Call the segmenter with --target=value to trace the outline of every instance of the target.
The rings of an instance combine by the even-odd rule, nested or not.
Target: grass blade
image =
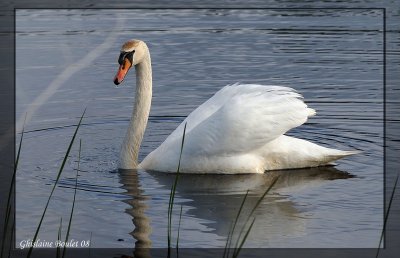
[[[180,154],[178,164],[177,173],[181,172],[180,171],[181,159],[182,156],[184,143],[185,139],[185,136],[187,124],[186,122],[184,128],[183,133],[181,145]],[[176,180],[177,182],[177,179]]]
[[[252,216],[255,211],[258,207],[262,201],[272,188],[275,184],[279,178],[279,176],[277,176],[272,182],[268,188],[259,199],[253,208],[249,215],[249,217]]]
[[[240,240],[243,233],[245,229],[245,227],[248,223],[253,214],[258,207],[262,201],[272,188],[275,184],[279,178],[279,176],[273,180],[267,189],[259,199],[249,214],[246,221],[243,226],[240,232],[235,246],[235,250],[233,256],[233,257],[237,257],[238,253],[239,250],[240,252],[240,249],[238,249],[239,240]],[[247,233],[248,235],[249,231],[247,231]]]
[[[182,214],[183,206],[181,205],[179,220],[178,226],[177,239],[176,245],[177,253],[178,255],[179,241],[180,233],[180,229]]]
[[[238,213],[235,219],[234,223],[230,232],[229,234],[228,232],[228,237],[225,249],[224,250],[224,254],[223,256],[224,258],[226,253],[226,257],[229,257],[229,249],[231,245],[231,243],[236,226],[237,223],[240,216],[241,212],[243,208],[249,192],[249,190],[248,189],[243,199],[240,207],[238,211]]]
[[[229,252],[228,250],[230,243],[230,238],[233,236],[231,236],[233,233],[233,222],[231,222],[230,225],[228,233],[227,239],[224,250],[223,257],[224,258],[229,256]]]
[[[20,154],[22,142],[24,133],[24,129],[26,120],[27,112],[25,115],[25,119],[23,125],[21,135],[20,142],[17,155],[14,168],[14,173],[16,173],[18,165]]]
[[[86,111],[86,107],[82,115],[76,128],[65,155],[60,168],[57,175],[56,179],[50,194],[49,196],[43,212],[32,241],[33,243],[36,241],[38,234],[49,204],[51,198],[56,187],[60,177],[63,170],[68,157],[73,144],[79,128],[81,124],[83,118]],[[33,245],[32,245],[29,250],[27,256],[27,258],[29,258],[30,257],[33,250]]]
[[[386,228],[386,224],[387,224],[388,217],[394,196],[395,190],[396,190],[399,176],[399,174],[397,174],[397,175],[392,192],[389,202],[388,208],[385,215],[384,220],[384,222],[382,230],[378,247],[376,257],[377,258],[379,254],[381,245]]]
[[[58,243],[62,242],[61,241],[61,237],[62,223],[62,218],[61,216],[60,223],[58,233]],[[57,249],[56,253],[56,257],[59,258],[60,256],[60,245],[58,245],[56,249]]]
[[[11,226],[11,234],[12,238],[16,239],[15,238],[14,233],[15,224],[15,220],[13,220],[13,222]],[[11,253],[13,241],[10,241],[9,249],[8,254],[8,258],[12,257],[11,256]],[[5,244],[4,242],[3,244]]]
[[[183,149],[187,124],[186,122],[185,124],[182,139],[178,164],[175,180],[171,188],[170,197],[169,199],[168,214],[168,257],[170,257],[171,240],[172,230],[172,213],[175,195],[176,189],[177,184],[180,170],[181,160]]]
[[[3,234],[3,238],[1,250],[0,257],[4,257],[3,256],[4,251],[6,251],[5,247],[6,243],[7,229],[8,231],[10,221],[9,220],[10,216],[11,218],[11,208],[12,208],[10,204],[8,203],[7,202],[6,210],[6,214],[5,218]],[[11,227],[11,232],[10,236],[11,238],[10,243],[11,245],[13,234],[13,228],[14,226]],[[15,223],[15,220],[13,220],[13,223]],[[8,251],[11,251],[11,247],[10,245],[10,250]]]
[[[24,134],[24,130],[26,118],[26,114],[25,113],[25,118],[22,129],[21,136],[20,140],[17,154],[14,166],[14,169],[10,186],[6,207],[6,214],[4,224],[3,235],[3,239],[1,249],[0,257],[3,257],[4,247],[6,243],[6,238],[7,234],[6,233],[8,226],[11,213],[11,199],[14,188],[16,173],[20,156],[22,143],[23,138]]]
[[[65,242],[67,243],[69,239],[69,235],[71,227],[75,204],[76,198],[77,189],[78,179],[80,169],[80,165],[81,149],[82,143],[81,138],[79,144],[78,158],[77,169],[75,182],[75,186],[73,199],[71,211],[69,219],[68,227],[67,229]],[[65,257],[67,246],[65,246],[63,250],[62,257],[63,258]]]
[[[253,220],[247,231],[242,240],[238,248],[234,254],[233,253],[233,258],[239,257],[238,256],[239,254],[242,248],[242,247],[244,244],[253,226],[255,221],[255,218],[253,218]]]

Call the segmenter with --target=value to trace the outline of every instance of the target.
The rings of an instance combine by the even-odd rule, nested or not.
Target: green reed
[[[58,232],[57,239],[59,243],[61,240],[62,224],[62,218],[61,216],[60,221]],[[56,252],[56,257],[59,258],[60,258],[60,253],[61,253],[60,249],[61,249],[59,245],[57,245]]]
[[[229,249],[231,245],[231,243],[233,236],[234,230],[235,232],[236,225],[240,216],[242,209],[244,205],[249,192],[249,190],[247,190],[242,202],[238,211],[238,214],[237,214],[232,227],[228,233],[228,235],[224,251],[223,256],[225,258],[225,257],[229,257]]]
[[[36,230],[35,234],[33,238],[32,243],[35,243],[43,221],[45,215],[52,196],[62,173],[67,160],[73,144],[85,113],[86,111],[86,107],[81,117],[70,142],[61,165],[58,172],[57,176],[52,189],[49,196],[43,212]],[[27,256],[27,258],[29,258],[30,257],[33,250],[33,245],[32,245],[29,250]]]
[[[80,160],[81,154],[82,140],[80,139],[79,145],[78,158],[76,175],[75,182],[74,194],[73,199],[71,211],[69,219],[68,227],[67,229],[65,243],[67,243],[69,239],[69,236],[72,223],[72,219],[74,211],[75,206],[77,189],[79,172],[80,170]],[[62,257],[63,258],[65,257],[67,246],[65,245],[63,250]]]
[[[182,216],[183,207],[181,204],[180,211],[178,226],[177,235],[176,248],[178,252],[179,246],[180,229]]]
[[[171,188],[169,201],[168,210],[168,228],[167,226],[168,234],[168,257],[170,257],[171,253],[171,247],[172,227],[172,214],[174,201],[177,183],[178,183],[178,179],[180,172],[181,159],[182,155],[185,138],[186,129],[187,123],[185,123],[182,139],[178,164],[177,170],[174,182]]]
[[[25,114],[25,119],[23,125],[17,154],[16,159],[14,164],[14,168],[11,182],[9,190],[8,195],[6,206],[6,214],[4,222],[3,235],[2,243],[1,248],[0,257],[3,257],[3,254],[5,250],[6,239],[7,233],[9,226],[11,214],[12,207],[11,202],[12,192],[13,194],[14,189],[16,174],[17,169],[20,157],[21,150],[24,133],[25,123],[26,119],[26,115]],[[14,220],[10,233],[12,238],[14,226],[15,221]],[[10,255],[11,247],[10,245],[9,253],[8,258]]]
[[[389,204],[386,212],[384,218],[384,222],[380,238],[379,244],[377,249],[376,258],[379,256],[379,251],[380,253],[381,246],[385,231],[386,231],[386,227],[389,214],[393,199],[394,199],[394,194],[397,187],[398,180],[399,176],[399,174],[397,174],[396,178],[392,191],[391,196],[389,200]]]
[[[265,197],[268,194],[279,178],[279,176],[274,179],[266,190],[257,201],[256,203],[248,215],[240,231],[239,235],[236,240],[236,243],[233,249],[232,257],[236,258],[239,254],[252,228],[255,222],[255,217],[252,216]],[[231,246],[236,226],[243,209],[245,203],[248,196],[249,190],[248,190],[245,195],[239,209],[232,227],[228,233],[227,241],[225,247],[223,255],[224,258],[228,258],[230,253]],[[253,218],[250,224],[246,230],[246,226],[250,223],[249,222],[252,217]]]

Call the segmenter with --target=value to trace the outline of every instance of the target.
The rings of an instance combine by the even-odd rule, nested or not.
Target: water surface
[[[247,213],[277,175],[280,180],[256,211],[256,221],[245,247],[376,247],[381,233],[383,213],[383,156],[383,96],[382,15],[379,11],[357,10],[170,10],[18,10],[16,18],[16,117],[20,127],[27,111],[26,131],[17,178],[17,215],[16,234],[17,244],[22,240],[32,238],[73,131],[85,107],[87,111],[77,138],[83,141],[76,205],[70,237],[79,240],[92,239],[92,247],[130,247],[139,246],[165,247],[167,242],[167,208],[173,175],[149,171],[117,171],[119,150],[130,118],[134,93],[134,73],[129,74],[121,87],[115,88],[112,81],[117,69],[117,60],[121,43],[133,37],[147,42],[152,54],[154,91],[151,113],[140,155],[140,160],[158,146],[190,112],[224,86],[237,82],[291,86],[304,95],[307,105],[317,110],[317,115],[302,126],[292,130],[287,134],[334,148],[363,150],[361,154],[339,161],[336,167],[269,172],[262,175],[218,176],[212,175],[182,176],[179,181],[173,218],[175,237],[181,205],[183,210],[180,231],[180,247],[224,247],[229,229],[246,191],[250,191],[246,209]],[[75,144],[44,221],[39,239],[56,240],[60,218],[64,221],[63,234],[72,203],[78,148]]]

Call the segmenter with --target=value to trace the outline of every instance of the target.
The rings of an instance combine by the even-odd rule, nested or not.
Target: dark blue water
[[[128,75],[123,87],[115,88],[112,81],[117,69],[117,60],[121,44],[132,37],[146,41],[150,49],[153,63],[153,98],[151,115],[141,149],[140,160],[158,146],[190,112],[224,86],[236,82],[280,85],[292,87],[303,94],[308,105],[318,111],[304,126],[291,130],[288,134],[334,148],[363,150],[361,154],[339,161],[337,167],[276,172],[260,175],[220,176],[182,176],[178,184],[173,220],[173,234],[175,239],[181,205],[180,247],[224,247],[229,229],[246,191],[251,190],[244,210],[249,211],[277,175],[282,177],[256,210],[256,220],[245,247],[378,247],[383,218],[383,54],[382,15],[380,11],[356,10],[206,10],[17,10],[16,62],[17,126],[21,126],[27,111],[26,131],[17,178],[17,247],[21,240],[32,238],[73,131],[85,107],[87,111],[77,138],[83,140],[76,205],[70,237],[80,241],[92,239],[92,247],[134,247],[136,241],[155,247],[165,247],[167,242],[167,214],[170,186],[175,176],[146,171],[119,173],[117,167],[119,152],[132,110],[135,78],[133,73]],[[56,241],[60,218],[64,221],[64,235],[72,202],[78,148],[75,144],[42,226],[39,239]]]

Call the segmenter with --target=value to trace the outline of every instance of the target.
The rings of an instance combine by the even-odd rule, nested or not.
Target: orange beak
[[[131,68],[132,64],[127,58],[125,58],[122,65],[120,65],[117,73],[114,79],[114,83],[115,85],[119,85],[124,79],[126,75],[130,68]]]

